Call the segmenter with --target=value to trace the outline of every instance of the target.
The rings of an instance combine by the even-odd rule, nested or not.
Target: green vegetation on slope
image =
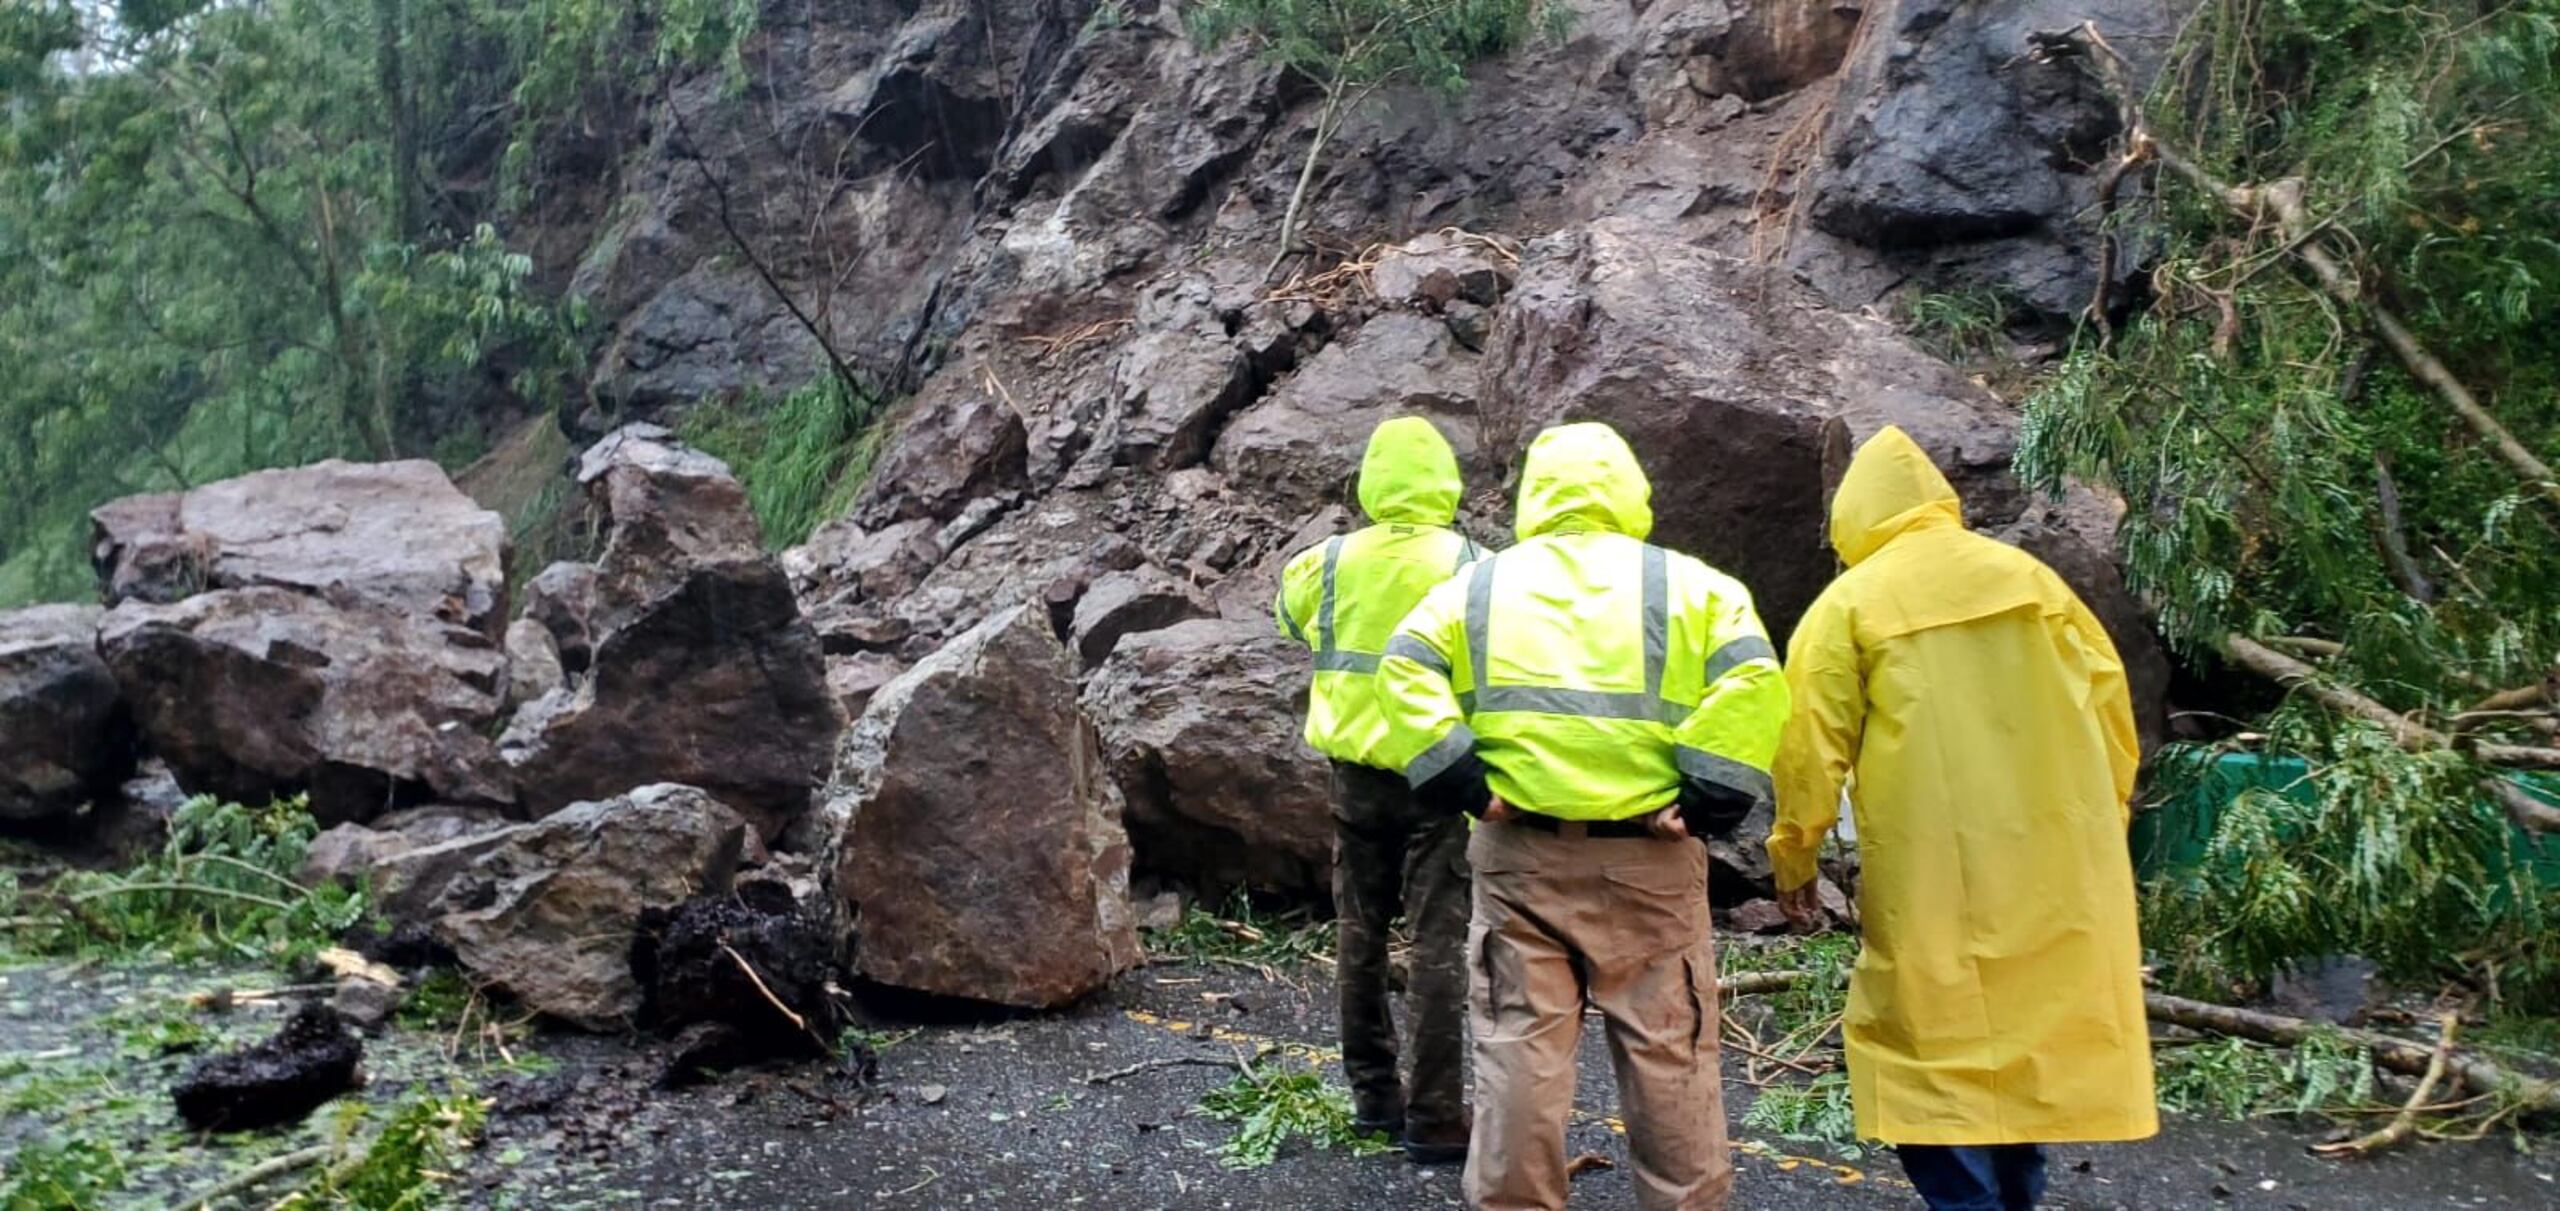
[[[0,604],[86,594],[85,512],[105,499],[329,457],[462,456],[488,443],[473,427],[505,414],[563,406],[581,356],[581,308],[537,294],[530,259],[507,244],[493,191],[446,185],[492,167],[468,162],[472,128],[494,114],[513,123],[504,176],[520,184],[539,168],[545,122],[571,109],[606,115],[667,63],[737,64],[755,9],[747,0],[508,0],[216,3],[205,0],[113,5],[30,0],[0,13],[0,352],[0,580]]]

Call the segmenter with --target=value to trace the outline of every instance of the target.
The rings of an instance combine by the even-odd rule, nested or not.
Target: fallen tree
[[[2323,1030],[2333,1032],[2352,1045],[2368,1050],[2380,1068],[2418,1078],[2439,1066],[2438,1048],[2375,1031],[2334,1026],[2262,1011],[2226,1006],[2154,992],[2146,994],[2146,1009],[2152,1020],[2198,1031],[2232,1036],[2277,1046],[2295,1046]],[[2474,1053],[2460,1052],[2446,1045],[2440,1067],[2476,1093],[2509,1099],[2530,1113],[2560,1113],[2560,1082],[2518,1073]]]

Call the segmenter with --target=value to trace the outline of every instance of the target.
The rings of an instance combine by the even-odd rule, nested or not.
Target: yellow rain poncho
[[[1856,454],[1832,505],[1830,539],[1849,568],[1816,601],[1792,637],[1786,669],[1795,707],[1774,769],[1779,815],[1767,846],[1782,890],[1807,883],[1847,786],[1864,868],[1858,896],[1864,946],[1853,975],[1844,1031],[1858,1133],[1895,1144],[1975,1145],[2140,1139],[2158,1130],[2127,831],[2139,751],[2124,672],[2103,627],[2054,572],[2020,550],[1966,531],[1954,489],[1913,441],[1888,427]]]
[[[1400,770],[1401,763],[1380,755],[1388,732],[1373,689],[1379,658],[1399,622],[1418,600],[1480,554],[1478,547],[1451,527],[1462,490],[1460,469],[1450,446],[1429,420],[1403,416],[1383,422],[1371,434],[1356,488],[1362,509],[1374,524],[1302,551],[1285,567],[1273,609],[1281,631],[1311,648],[1315,665],[1305,732],[1307,744],[1331,759]]]

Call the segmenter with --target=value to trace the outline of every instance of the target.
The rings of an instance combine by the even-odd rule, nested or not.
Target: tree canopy
[[[2243,793],[2223,818],[2203,870],[2161,887],[2148,931],[2192,940],[2180,969],[2193,978],[2263,976],[2284,962],[2343,950],[2373,955],[2404,975],[2465,974],[2549,1004],[2560,1003],[2560,954],[2545,940],[2560,894],[2535,877],[2508,816],[2547,827],[2549,802],[2513,779],[2553,746],[2550,679],[2560,675],[2560,490],[2531,468],[2560,449],[2560,2],[2311,0],[2246,5],[2208,0],[2145,105],[2130,162],[2158,166],[2155,202],[2120,216],[2166,241],[2124,330],[2091,327],[2028,408],[2021,469],[2050,488],[2075,475],[2123,494],[2126,572],[2189,656],[2302,688],[2260,726],[2263,750],[2308,762],[2301,782]]]

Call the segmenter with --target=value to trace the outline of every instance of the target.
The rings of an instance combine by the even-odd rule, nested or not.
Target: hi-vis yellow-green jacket
[[[2144,1139],[2158,1127],[2127,828],[2140,751],[2123,667],[2102,625],[2057,575],[2026,553],[1965,529],[1958,495],[1922,450],[1898,429],[1885,428],[1856,453],[1832,503],[1830,537],[1849,569],[1822,592],[1792,636],[1787,668],[1796,706],[1775,771],[1779,806],[1768,849],[1781,890],[1810,882],[1845,787],[1852,802],[1863,870],[1858,889],[1863,947],[1852,976],[1843,1031],[1857,1134],[1895,1144],[1979,1145]]]
[[[1472,751],[1483,763],[1490,790],[1516,807],[1567,820],[1619,820],[1661,809],[1678,799],[1683,779],[1765,800],[1772,793],[1768,770],[1789,706],[1779,664],[1744,586],[1701,562],[1644,542],[1652,527],[1649,486],[1628,444],[1606,424],[1582,423],[1549,429],[1535,438],[1525,460],[1516,527],[1521,542],[1429,593],[1388,643],[1378,682],[1393,736],[1388,755],[1417,788]]]
[[[1380,755],[1389,731],[1376,701],[1375,674],[1388,638],[1416,601],[1480,554],[1479,548],[1451,527],[1462,489],[1459,467],[1444,437],[1424,418],[1404,417],[1384,421],[1371,435],[1358,480],[1359,501],[1373,525],[1301,552],[1284,569],[1274,611],[1282,630],[1313,650],[1315,669],[1304,736],[1311,747],[1333,759],[1391,769],[1402,767]]]

